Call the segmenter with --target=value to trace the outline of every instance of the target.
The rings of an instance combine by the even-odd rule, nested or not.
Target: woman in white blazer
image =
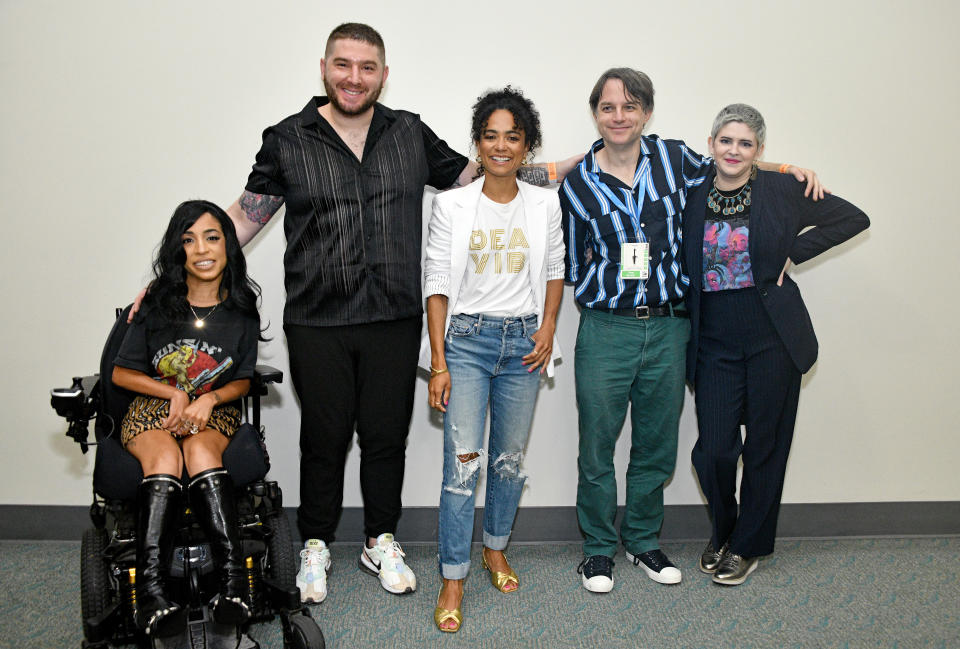
[[[472,136],[477,148],[481,176],[470,185],[440,194],[434,200],[424,265],[429,333],[422,347],[421,364],[430,359],[429,405],[444,414],[444,458],[438,533],[440,571],[443,583],[433,618],[440,631],[457,632],[462,622],[461,606],[464,580],[469,572],[476,483],[484,460],[487,464],[487,483],[483,527],[482,563],[499,591],[510,594],[520,586],[504,555],[525,479],[521,466],[539,386],[539,374],[553,375],[553,361],[560,356],[555,337],[556,318],[562,294],[564,251],[557,193],[517,181],[517,171],[541,141],[539,115],[531,102],[511,87],[483,94],[474,106]],[[488,450],[482,445],[488,406],[491,414]]]

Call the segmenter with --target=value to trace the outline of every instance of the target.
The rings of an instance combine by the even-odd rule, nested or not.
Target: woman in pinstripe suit
[[[741,585],[757,566],[758,558],[772,553],[786,464],[795,424],[801,377],[817,359],[817,340],[797,285],[787,273],[791,265],[809,260],[867,228],[870,220],[859,208],[831,194],[816,202],[803,198],[804,185],[790,176],[755,169],[764,147],[765,127],[761,114],[749,105],[735,104],[722,109],[715,120],[708,143],[714,166],[704,183],[691,193],[684,220],[685,262],[692,283],[686,297],[692,327],[687,356],[687,378],[695,389],[699,436],[691,456],[712,517],[712,536],[700,559],[700,569],[722,585]],[[739,507],[735,496],[738,458],[744,460]],[[746,425],[746,436],[741,439],[740,424]]]

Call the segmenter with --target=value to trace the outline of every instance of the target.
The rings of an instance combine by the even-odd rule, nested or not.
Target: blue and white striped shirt
[[[602,139],[595,142],[580,164],[565,179],[560,190],[564,237],[567,250],[565,280],[576,284],[575,297],[583,307],[605,310],[645,305],[656,306],[683,299],[690,280],[682,266],[682,216],[688,189],[703,183],[710,166],[710,159],[693,152],[680,140],[663,140],[655,135],[641,136],[641,153],[631,188],[601,170],[596,161],[596,154],[604,145]],[[650,265],[648,280],[620,278],[621,245],[636,242],[649,242]]]

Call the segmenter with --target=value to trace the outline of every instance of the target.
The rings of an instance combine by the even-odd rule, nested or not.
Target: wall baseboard
[[[779,538],[801,538],[863,536],[937,536],[960,535],[960,501],[937,502],[890,502],[787,504],[781,506],[778,530]],[[87,506],[0,505],[0,540],[79,540],[83,530],[90,526]],[[574,506],[558,507],[523,507],[519,510],[512,537],[513,543],[575,543],[581,541]],[[706,508],[702,505],[667,505],[661,537],[664,541],[704,540],[709,534],[709,522]],[[397,538],[405,543],[432,543],[436,541],[437,507],[406,507],[398,527]],[[358,543],[363,537],[362,508],[349,506],[344,511],[337,533],[338,540]],[[479,540],[482,509],[475,518],[475,540]],[[285,508],[291,522],[296,537],[295,508]]]

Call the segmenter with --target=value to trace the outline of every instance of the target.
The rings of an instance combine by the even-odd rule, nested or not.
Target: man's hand
[[[825,193],[832,193],[822,185],[816,173],[812,170],[798,167],[794,165],[789,165],[787,171],[793,175],[799,181],[806,181],[807,185],[804,194],[805,197],[811,197],[815,201],[822,199]]]
[[[148,291],[149,287],[144,287],[136,296],[128,314],[127,323],[132,323],[134,317],[139,310],[146,295]]]
[[[566,176],[573,171],[583,158],[585,154],[578,154],[567,159],[556,162],[557,180],[558,183],[563,181]]]

